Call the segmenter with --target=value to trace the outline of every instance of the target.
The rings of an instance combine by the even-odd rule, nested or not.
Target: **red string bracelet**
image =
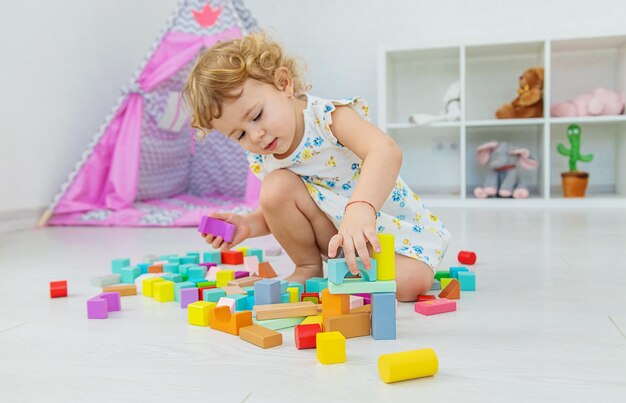
[[[369,205],[374,210],[375,220],[377,217],[377,211],[373,204],[370,203],[370,202],[363,200],[356,200],[347,203],[344,209],[344,216],[348,207],[349,206],[354,203],[365,203]]]

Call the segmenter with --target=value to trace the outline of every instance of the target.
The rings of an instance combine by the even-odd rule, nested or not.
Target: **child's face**
[[[278,90],[275,86],[252,79],[248,79],[243,86],[243,91],[240,97],[234,101],[224,103],[222,107],[222,115],[218,118],[213,119],[211,123],[214,128],[240,144],[246,150],[256,154],[273,154],[277,156],[287,156],[292,149],[296,131],[296,110],[293,103],[289,98],[287,92]]]

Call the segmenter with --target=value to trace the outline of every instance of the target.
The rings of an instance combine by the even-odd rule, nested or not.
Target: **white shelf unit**
[[[615,37],[545,40],[522,43],[477,44],[432,48],[405,48],[381,47],[378,64],[378,124],[403,147],[404,159],[401,175],[415,192],[423,196],[431,205],[454,206],[569,206],[626,207],[626,115],[567,118],[553,118],[549,116],[551,102],[561,102],[598,87],[626,93],[626,35]],[[473,189],[482,183],[486,168],[475,161],[476,146],[491,140],[508,141],[529,149],[533,158],[540,163],[538,170],[522,172],[531,193],[529,199],[474,199]],[[541,65],[545,70],[544,93],[544,117],[531,119],[495,119],[495,111],[503,104],[511,101],[517,94],[518,78],[525,69]],[[569,147],[566,135],[567,125],[578,123],[583,130],[581,152],[595,154],[592,163],[579,162],[579,169],[591,173],[586,197],[581,199],[562,198],[560,173],[568,170],[568,160],[556,152],[557,143],[563,143]],[[439,114],[443,106],[443,97],[448,86],[459,79],[461,85],[461,120],[453,122],[439,122],[425,127],[409,123],[408,118],[413,113]]]

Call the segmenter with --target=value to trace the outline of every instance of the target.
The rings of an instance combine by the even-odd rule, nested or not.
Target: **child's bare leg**
[[[400,301],[405,302],[416,301],[418,295],[422,295],[429,291],[432,285],[434,277],[432,269],[423,262],[417,260],[400,254],[396,254],[396,261],[395,265],[396,271],[397,293],[396,298]]]
[[[294,273],[285,280],[304,283],[306,279],[311,277],[322,276],[323,270],[321,254],[327,255],[330,238],[337,233],[337,229],[312,199],[301,179],[295,174],[287,170],[281,169],[269,174],[262,183],[260,202],[264,216],[269,228],[296,266]]]

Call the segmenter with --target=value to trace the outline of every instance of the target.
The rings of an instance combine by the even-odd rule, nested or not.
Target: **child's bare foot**
[[[305,284],[306,279],[314,277],[323,277],[323,270],[322,266],[312,265],[307,266],[297,266],[293,273],[289,276],[285,278],[286,281],[291,282],[298,282],[302,284]]]

